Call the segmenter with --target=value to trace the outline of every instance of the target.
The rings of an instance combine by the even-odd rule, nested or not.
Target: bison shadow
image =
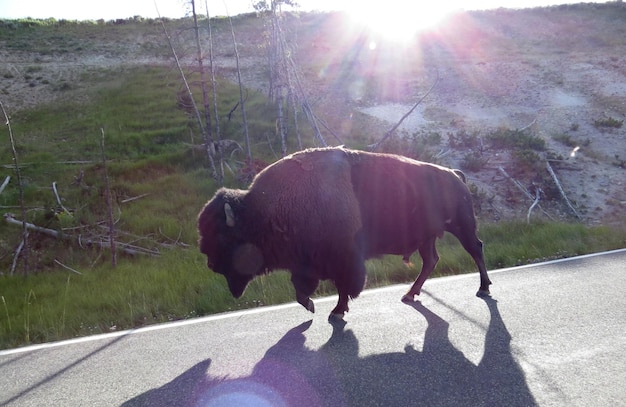
[[[235,378],[211,378],[207,373],[211,360],[200,362],[180,376],[160,388],[154,389],[124,403],[124,407],[147,406],[282,406],[399,406],[414,405],[437,406],[480,405],[532,406],[537,405],[526,383],[523,372],[513,357],[510,345],[511,337],[501,317],[495,300],[486,297],[485,302],[492,316],[485,337],[485,351],[479,365],[472,364],[448,339],[448,322],[419,303],[411,305],[428,321],[423,348],[420,352],[408,345],[404,351],[359,357],[359,345],[356,336],[342,323],[334,323],[332,337],[318,351],[305,348],[305,332],[311,324],[311,320],[292,329],[272,347],[256,365],[250,376]]]

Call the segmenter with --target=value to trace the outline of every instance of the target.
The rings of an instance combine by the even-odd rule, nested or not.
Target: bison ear
[[[232,227],[236,226],[235,225],[235,219],[234,214],[232,208],[229,203],[225,203],[224,206],[224,210],[226,217],[226,222],[227,226]]]

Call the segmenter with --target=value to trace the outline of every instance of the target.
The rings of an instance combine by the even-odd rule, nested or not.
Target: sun
[[[385,4],[377,7],[368,7],[362,3],[350,7],[346,10],[353,20],[368,27],[378,35],[394,41],[408,41],[418,32],[426,30],[435,26],[456,9],[449,1],[439,0],[439,4],[432,2],[426,6],[426,2],[408,2],[404,0],[388,0],[379,4]]]

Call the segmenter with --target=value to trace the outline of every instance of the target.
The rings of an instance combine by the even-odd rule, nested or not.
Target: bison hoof
[[[316,312],[315,311],[315,307],[313,302],[310,298],[306,307],[306,309],[312,313]]]
[[[491,295],[489,291],[490,290],[486,290],[480,289],[476,294],[477,297],[490,297]]]
[[[402,297],[401,301],[405,303],[411,303],[415,302],[413,294],[409,294],[407,293]]]

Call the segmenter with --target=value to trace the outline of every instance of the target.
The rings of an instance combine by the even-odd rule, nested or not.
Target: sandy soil
[[[520,129],[530,126],[529,130],[545,139],[551,152],[564,157],[567,161],[566,165],[553,165],[565,193],[586,222],[623,222],[626,206],[626,170],[617,164],[626,157],[626,142],[624,129],[599,129],[593,126],[594,120],[609,117],[624,120],[626,108],[626,57],[614,61],[618,69],[607,69],[601,65],[606,55],[568,55],[555,58],[544,58],[532,65],[522,61],[466,62],[458,62],[455,68],[464,72],[470,72],[474,81],[471,85],[463,78],[450,71],[442,73],[442,80],[448,90],[444,96],[435,90],[402,125],[401,129],[407,133],[428,130],[442,133],[455,132],[460,128],[483,133],[502,127]],[[497,197],[509,196],[502,191],[514,186],[503,178],[497,167],[505,164],[508,157],[499,158],[495,152],[489,159],[489,164],[479,172],[469,173],[469,179],[489,194],[496,196],[493,217],[525,217],[532,201],[528,199],[513,205]],[[396,123],[411,106],[407,104],[390,103],[364,107],[363,112],[391,123]],[[574,153],[573,148],[554,140],[553,135],[566,134],[580,142],[579,149]],[[542,76],[559,66],[563,80],[556,83],[542,80]],[[481,88],[503,85],[497,88],[498,97],[474,91],[477,82]],[[458,166],[463,153],[458,151],[444,160],[447,165]],[[562,219],[570,218],[574,213],[563,208],[551,214]],[[606,104],[606,100],[614,100],[616,104]]]

